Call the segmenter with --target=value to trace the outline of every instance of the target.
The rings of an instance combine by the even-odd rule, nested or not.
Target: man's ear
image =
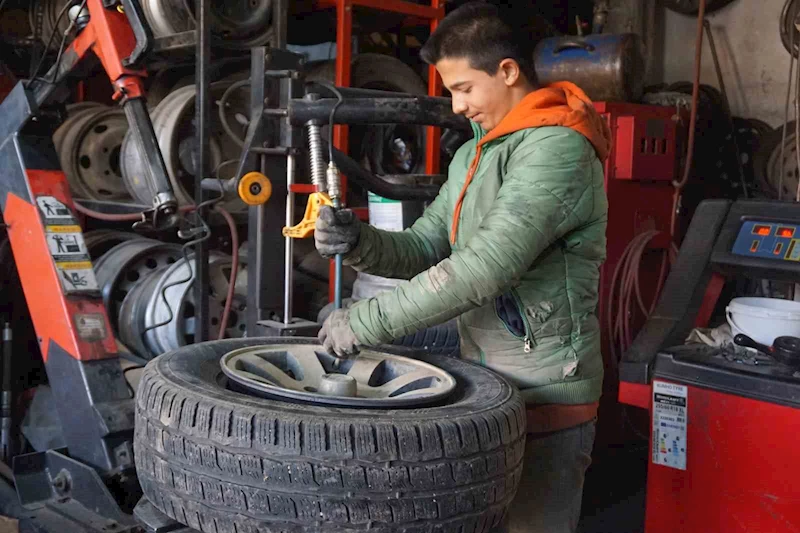
[[[514,59],[506,58],[500,62],[498,71],[507,87],[511,87],[520,79],[521,71],[519,64]]]

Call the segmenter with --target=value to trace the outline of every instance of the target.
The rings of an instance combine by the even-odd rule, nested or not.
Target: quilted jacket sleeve
[[[359,341],[366,345],[377,345],[453,318],[467,311],[484,305],[510,288],[544,250],[567,233],[589,222],[593,215],[595,186],[592,168],[598,159],[582,136],[561,136],[548,137],[520,145],[514,152],[507,165],[502,185],[492,206],[473,235],[461,248],[454,250],[450,256],[396,289],[356,303],[351,309],[350,323]]]
[[[448,182],[445,182],[434,201],[429,205],[422,216],[409,228],[401,232],[384,231],[367,225],[363,225],[358,246],[345,258],[344,263],[359,271],[374,275],[399,279],[410,279],[425,270],[438,263],[449,255],[451,250],[448,239],[447,219],[449,220],[447,201]]]

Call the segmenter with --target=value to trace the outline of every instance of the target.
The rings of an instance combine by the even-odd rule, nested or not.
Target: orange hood
[[[475,156],[470,167],[463,187],[456,203],[451,230],[451,243],[455,243],[458,224],[465,194],[478,166],[483,146],[488,142],[523,129],[550,126],[561,126],[573,129],[587,138],[594,148],[599,159],[603,161],[607,158],[611,147],[611,133],[607,124],[595,110],[591,101],[581,89],[571,82],[558,82],[530,93],[503,118],[499,124],[478,141]]]
[[[570,128],[580,133],[589,140],[597,152],[598,158],[602,161],[607,158],[611,144],[611,133],[607,124],[595,110],[591,101],[581,89],[571,82],[558,82],[530,93],[504,117],[502,121],[478,142],[480,146],[500,137],[523,129],[547,126],[561,126]]]

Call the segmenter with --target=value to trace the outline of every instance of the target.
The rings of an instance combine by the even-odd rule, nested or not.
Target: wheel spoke
[[[383,361],[377,358],[366,356],[359,356],[354,359],[353,364],[347,374],[353,377],[358,382],[359,386],[363,385],[368,386],[369,383],[375,372]]]
[[[209,285],[212,290],[213,288],[214,296],[217,300],[224,301],[227,295],[229,283],[229,281],[224,274],[223,270],[225,265],[220,265],[219,267],[210,269],[209,276]]]
[[[289,355],[295,358],[301,366],[304,376],[303,383],[318,383],[319,381],[326,372],[316,353],[316,346],[296,346],[288,350]]]
[[[264,380],[275,383],[283,387],[295,390],[303,390],[301,381],[293,379],[282,370],[275,365],[267,361],[255,354],[243,354],[237,361],[238,365],[244,366],[244,370],[238,371],[258,375]]]
[[[430,371],[425,369],[421,369],[397,377],[384,384],[377,387],[371,387],[366,384],[363,388],[365,396],[374,397],[389,397],[393,392],[422,379],[429,379],[433,377]],[[359,395],[362,391],[362,384],[359,382]]]

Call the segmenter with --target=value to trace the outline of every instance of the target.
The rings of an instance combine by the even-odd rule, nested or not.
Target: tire
[[[667,9],[686,15],[697,15],[699,11],[699,0],[665,0],[664,4]],[[708,14],[719,10],[733,2],[735,0],[709,0],[707,3],[705,12]]]
[[[786,137],[785,142],[786,146],[784,157],[786,162],[784,170],[784,180],[781,186],[780,169],[780,151],[783,140],[783,125],[763,134],[758,149],[754,155],[753,163],[756,180],[767,197],[775,199],[780,198],[795,198],[797,179],[795,174],[796,162],[794,139],[795,135],[796,121],[786,123]]]
[[[205,533],[358,533],[487,532],[502,522],[516,490],[521,473],[525,439],[524,405],[518,392],[506,381],[487,369],[455,359],[413,354],[450,372],[458,382],[457,390],[439,406],[392,410],[335,408],[270,400],[237,393],[224,388],[218,359],[233,349],[262,344],[309,344],[311,339],[227,339],[185,347],[155,359],[145,367],[137,393],[134,446],[137,471],[145,495],[155,507],[177,521]],[[393,348],[393,353],[411,353]]]

